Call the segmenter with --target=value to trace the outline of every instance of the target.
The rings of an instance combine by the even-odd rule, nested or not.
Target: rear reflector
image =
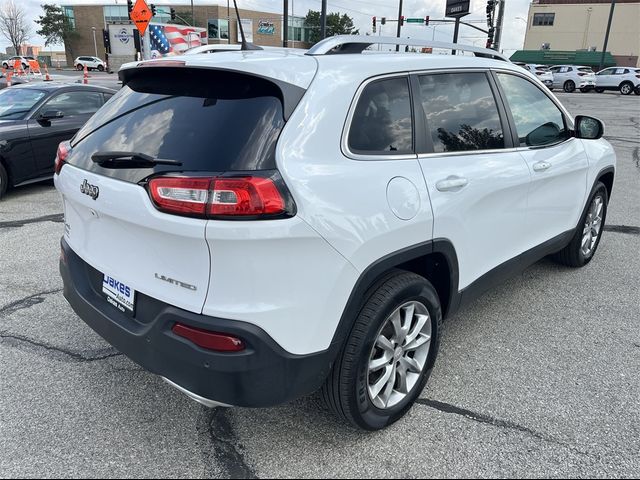
[[[237,337],[196,328],[177,323],[172,329],[173,333],[179,336],[189,340],[198,346],[206,349],[221,352],[239,352],[244,350],[245,346],[243,341]]]
[[[55,174],[59,174],[71,150],[70,141],[64,141],[59,144],[56,155],[54,167]]]

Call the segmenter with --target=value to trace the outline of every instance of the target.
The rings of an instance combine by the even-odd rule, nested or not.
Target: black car
[[[84,124],[115,92],[107,88],[79,84],[49,83],[40,82],[13,86],[0,91],[0,199],[9,186],[18,186],[52,178],[54,171],[54,160],[59,142],[71,139]]]

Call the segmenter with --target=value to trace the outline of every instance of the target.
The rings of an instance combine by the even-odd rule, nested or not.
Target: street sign
[[[405,21],[408,23],[424,23],[424,18],[407,18]]]
[[[450,17],[457,18],[465,16],[469,14],[470,4],[470,0],[447,0],[445,13],[445,17]]]
[[[137,0],[131,12],[130,17],[139,31],[142,36],[145,32],[153,15],[145,0]]]

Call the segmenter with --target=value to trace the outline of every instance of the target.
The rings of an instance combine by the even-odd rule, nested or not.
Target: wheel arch
[[[607,198],[610,200],[612,192],[615,174],[615,170],[614,167],[607,167],[599,172],[597,176],[593,187],[592,188],[592,192],[597,182],[602,182],[607,189]]]
[[[400,270],[410,271],[424,277],[431,282],[439,296],[443,314],[443,318],[453,315],[458,308],[460,303],[458,284],[459,279],[457,254],[452,243],[446,239],[436,239],[405,248],[387,255],[374,262],[361,273],[350,295],[341,317],[331,345],[336,356],[349,335],[359,313],[373,293],[387,278]]]

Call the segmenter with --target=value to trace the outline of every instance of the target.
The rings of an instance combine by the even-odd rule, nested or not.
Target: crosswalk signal
[[[403,16],[401,16],[399,20],[400,24],[400,26],[403,26],[404,25],[405,17]]]
[[[486,46],[486,48],[492,48],[494,40],[495,30],[495,29],[493,26],[488,29],[488,36]]]
[[[376,16],[373,16],[372,19],[372,29],[373,33],[377,33],[376,32],[377,19]]]

